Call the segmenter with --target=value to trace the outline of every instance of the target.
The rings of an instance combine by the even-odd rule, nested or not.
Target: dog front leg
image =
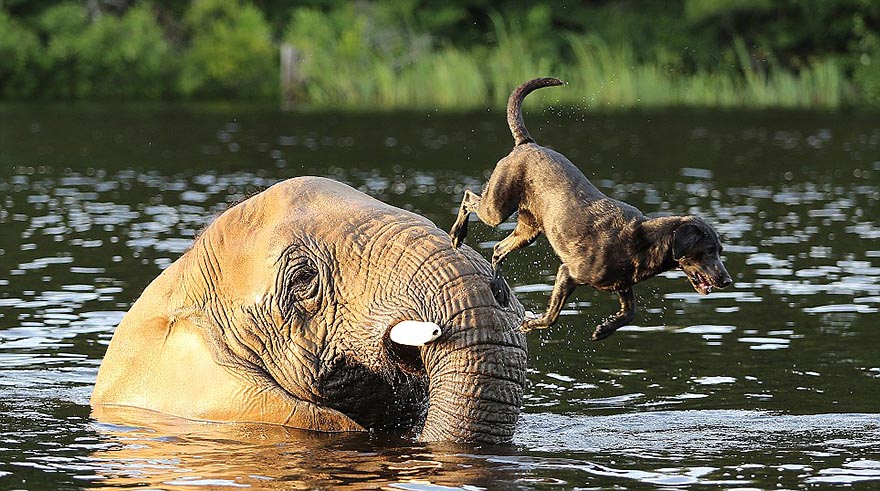
[[[454,247],[459,247],[466,237],[468,229],[468,217],[471,212],[476,212],[479,206],[481,200],[481,196],[468,190],[465,190],[463,199],[460,206],[456,219],[450,230],[449,234],[452,240]]]
[[[571,276],[569,272],[569,267],[564,263],[559,267],[547,311],[539,318],[527,320],[521,325],[521,331],[526,332],[536,328],[544,328],[548,327],[557,321],[565,302],[577,286],[576,282]]]
[[[601,324],[597,326],[592,335],[592,340],[597,341],[605,338],[611,335],[618,329],[630,323],[635,318],[636,310],[636,305],[633,291],[631,287],[629,289],[617,292],[619,296],[620,306],[620,310],[616,313],[604,320]]]

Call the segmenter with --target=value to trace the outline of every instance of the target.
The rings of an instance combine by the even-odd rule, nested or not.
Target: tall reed
[[[641,107],[693,106],[698,107],[818,107],[833,108],[845,103],[846,83],[840,69],[830,60],[817,61],[795,72],[785,69],[773,60],[756,63],[742,40],[735,40],[732,46],[734,65],[699,69],[687,74],[664,59],[671,56],[659,53],[652,58],[638,60],[632,45],[610,45],[598,37],[570,34],[565,36],[567,59],[535,51],[518,27],[507,22],[498,14],[492,16],[495,35],[495,43],[468,49],[436,44],[429,37],[401,29],[388,31],[352,11],[337,11],[338,18],[328,23],[322,12],[299,10],[286,37],[304,54],[301,70],[304,79],[301,101],[308,106],[374,109],[424,108],[467,109],[503,106],[511,89],[523,81],[538,76],[557,76],[570,82],[568,90],[543,94],[555,101],[589,110],[614,110]],[[528,105],[542,103],[539,97],[527,100]]]

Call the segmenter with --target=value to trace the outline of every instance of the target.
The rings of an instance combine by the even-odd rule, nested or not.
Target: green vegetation
[[[0,0],[0,98],[7,100],[38,99],[241,99],[273,101],[279,99],[279,49],[286,42],[298,53],[294,85],[286,90],[296,106],[353,108],[477,108],[503,105],[512,86],[535,76],[556,75],[570,82],[569,89],[545,94],[563,104],[590,109],[679,106],[736,107],[825,107],[880,105],[880,2],[869,0],[739,0],[615,1],[493,2],[494,9],[481,0],[381,0],[354,2],[304,1],[293,7],[279,0],[248,3],[237,0],[154,1],[114,0],[61,1],[45,0]]]
[[[274,97],[277,93],[278,67],[278,51],[272,40],[272,31],[259,10],[251,5],[239,5],[236,0],[203,0],[194,2],[184,18],[183,25],[189,36],[189,45],[183,56],[177,86],[181,94],[185,96],[248,98],[261,99]]]

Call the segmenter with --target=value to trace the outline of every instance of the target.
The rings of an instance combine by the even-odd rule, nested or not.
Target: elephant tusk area
[[[401,321],[391,328],[389,335],[391,340],[395,343],[410,346],[422,346],[437,339],[442,333],[441,329],[436,323],[407,320],[409,321]]]

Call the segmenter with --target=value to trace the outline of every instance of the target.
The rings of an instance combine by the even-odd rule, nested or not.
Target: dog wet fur
[[[520,328],[524,331],[548,327],[556,322],[567,299],[578,285],[584,285],[618,294],[620,309],[597,325],[592,335],[593,340],[604,339],[634,319],[637,310],[632,288],[635,284],[668,270],[681,268],[696,291],[704,295],[731,284],[732,280],[720,258],[722,247],[718,233],[707,223],[695,215],[648,218],[636,208],[624,202],[610,198],[597,189],[576,166],[560,153],[536,144],[527,130],[522,117],[522,103],[526,95],[539,88],[566,84],[557,78],[538,78],[524,83],[513,91],[508,101],[507,119],[515,144],[513,150],[498,162],[481,195],[466,190],[455,222],[449,231],[454,245],[458,247],[466,238],[469,213],[476,213],[482,222],[495,227],[518,211],[518,218],[514,232],[494,246],[492,261],[494,273],[492,289],[498,302],[503,305],[509,301],[510,293],[503,279],[501,267],[507,255],[532,243],[543,233],[561,261],[547,309],[542,316],[526,320]]]

